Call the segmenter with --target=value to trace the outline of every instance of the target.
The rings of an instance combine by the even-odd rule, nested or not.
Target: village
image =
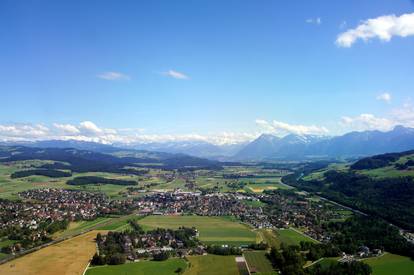
[[[329,241],[331,237],[328,231],[324,230],[320,221],[326,221],[341,218],[340,212],[341,208],[330,204],[324,201],[312,201],[305,195],[285,190],[268,191],[260,194],[231,192],[223,193],[205,193],[198,191],[183,191],[179,189],[172,191],[157,190],[144,193],[140,196],[121,200],[110,200],[106,195],[99,193],[60,189],[36,189],[18,193],[23,200],[17,203],[5,200],[0,200],[0,226],[1,232],[6,233],[17,228],[29,233],[32,245],[22,246],[17,241],[5,250],[14,253],[32,247],[37,244],[49,241],[50,233],[45,225],[56,223],[65,227],[69,222],[83,220],[92,220],[110,215],[122,215],[133,214],[137,216],[164,215],[231,216],[242,222],[256,229],[302,228],[304,233],[313,239],[323,242]],[[128,260],[133,260],[145,256],[153,257],[159,253],[173,250],[181,255],[192,253],[201,254],[205,253],[205,247],[201,245],[189,249],[183,245],[182,241],[170,238],[175,235],[166,230],[165,236],[152,236],[153,233],[140,232],[139,238],[133,242],[129,236],[123,236],[119,241]],[[159,245],[159,240],[168,240],[164,245]],[[65,229],[59,227],[55,230]]]

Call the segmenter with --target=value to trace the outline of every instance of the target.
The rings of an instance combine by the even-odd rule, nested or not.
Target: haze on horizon
[[[0,86],[2,106],[0,110],[0,141],[63,139],[91,140],[106,143],[199,140],[220,144],[250,141],[264,132],[281,136],[288,134],[337,135],[350,131],[375,130],[387,131],[398,125],[414,127],[414,114],[412,66],[414,62],[414,3],[408,0],[386,1],[347,1],[331,3],[326,1],[291,1],[284,3],[273,1],[216,1],[122,1],[72,1],[64,3],[52,1],[0,1]]]

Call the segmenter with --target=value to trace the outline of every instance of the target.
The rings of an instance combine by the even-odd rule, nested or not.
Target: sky
[[[90,140],[108,143],[189,140],[203,140],[219,144],[250,140],[262,133],[336,135],[355,130],[388,130],[397,125],[414,126],[414,1],[405,0],[293,1],[208,0],[88,1],[24,1],[2,0],[0,7],[0,140],[49,139],[53,138]]]

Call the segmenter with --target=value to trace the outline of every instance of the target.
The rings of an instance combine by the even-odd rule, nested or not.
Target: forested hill
[[[117,173],[122,172],[129,172],[134,173],[134,169],[127,169],[124,167],[154,167],[166,169],[188,169],[197,168],[220,169],[222,167],[220,162],[203,159],[186,155],[158,153],[145,154],[142,152],[131,153],[127,154],[123,153],[119,156],[86,150],[81,150],[70,148],[39,148],[20,146],[0,146],[0,162],[4,162],[26,160],[32,160],[36,159],[43,160],[49,160],[67,163],[69,165],[68,169],[75,172],[113,172]],[[62,169],[58,167],[47,167],[51,169]]]
[[[407,229],[414,229],[414,151],[408,151],[401,153],[384,154],[362,159],[352,164],[334,164],[323,168],[309,169],[305,169],[298,174],[285,177],[284,181],[289,184],[294,185],[311,192],[319,192],[325,197],[375,216],[381,217],[394,224]]]
[[[361,159],[351,165],[351,169],[358,170],[368,170],[381,168],[389,166],[394,167],[399,170],[406,170],[412,168],[414,169],[414,150],[410,150],[412,151],[408,151],[397,153],[390,153],[378,155]]]

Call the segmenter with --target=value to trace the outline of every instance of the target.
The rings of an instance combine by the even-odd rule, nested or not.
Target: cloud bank
[[[304,125],[298,125],[290,124],[274,120],[272,121],[268,121],[260,119],[256,119],[256,124],[268,132],[278,135],[294,134],[303,135],[307,135],[311,134],[316,135],[324,135],[329,132],[327,128],[313,125],[306,126]]]
[[[344,47],[349,48],[359,39],[364,41],[368,41],[374,38],[377,38],[382,41],[386,42],[390,41],[393,36],[405,37],[409,36],[414,35],[414,13],[409,14],[404,14],[400,16],[392,15],[388,15],[382,16],[375,18],[369,19],[364,21],[354,29],[350,29],[344,32],[339,34],[336,40],[336,45],[340,47]]]
[[[54,123],[50,125],[21,123],[11,124],[0,124],[0,141],[15,141],[62,140],[73,140],[99,142],[105,144],[129,144],[163,142],[198,141],[213,143],[217,145],[232,144],[251,141],[264,133],[270,133],[279,136],[283,136],[288,134],[309,135],[324,135],[333,134],[326,127],[322,126],[313,125],[291,124],[276,120],[269,121],[261,119],[256,119],[256,130],[245,132],[225,132],[209,134],[203,134],[192,133],[186,134],[159,134],[147,133],[144,129],[138,128],[122,128],[118,129],[101,127],[90,121],[83,121],[78,124],[70,124]],[[399,108],[393,109],[385,117],[380,117],[370,113],[364,113],[353,116],[342,116],[340,120],[335,123],[337,128],[334,134],[352,131],[377,130],[388,131],[398,125],[402,125],[408,127],[414,127],[414,107],[412,103],[408,102]],[[387,96],[380,95],[381,100],[387,100]]]
[[[94,123],[90,121],[83,121],[77,125],[54,123],[51,126],[27,124],[0,125],[0,141],[11,141],[15,142],[24,141],[55,140],[73,140],[97,142],[105,144],[114,144],[118,143],[127,144],[141,143],[164,142],[193,141],[200,141],[209,142],[215,144],[231,144],[249,141],[257,137],[259,133],[243,133],[225,132],[207,135],[193,134],[146,134],[145,130],[132,128],[124,129],[116,129],[99,127]]]
[[[354,131],[375,130],[388,131],[398,125],[409,127],[414,127],[414,107],[411,103],[406,103],[400,108],[395,109],[391,111],[387,117],[379,117],[372,114],[366,113],[351,117],[347,116],[342,116],[340,124],[344,131]]]

